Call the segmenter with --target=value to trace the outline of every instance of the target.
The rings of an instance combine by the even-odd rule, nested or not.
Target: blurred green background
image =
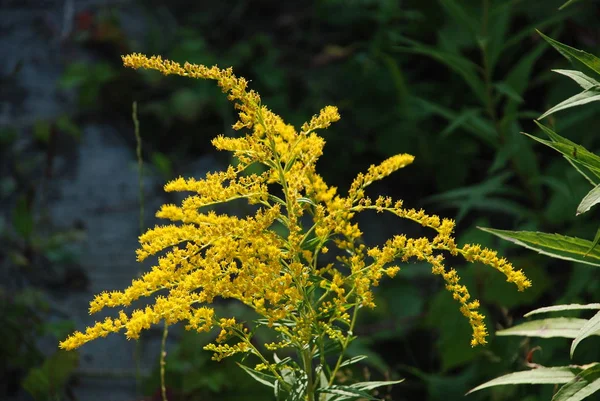
[[[50,212],[56,189],[87,162],[80,156],[72,163],[92,124],[110,125],[133,161],[136,145],[131,118],[132,102],[137,100],[145,171],[155,184],[146,196],[145,216],[154,214],[153,196],[167,179],[192,174],[198,160],[210,160],[210,169],[229,164],[229,155],[213,151],[209,140],[218,134],[240,135],[231,129],[236,113],[215,84],[122,68],[119,55],[133,51],[159,55],[178,61],[233,67],[236,74],[247,77],[269,107],[297,126],[328,104],[339,106],[342,120],[323,133],[328,145],[318,167],[327,181],[345,190],[357,173],[391,155],[406,152],[416,156],[415,163],[371,189],[371,195],[386,194],[405,200],[405,205],[458,220],[458,243],[477,242],[498,249],[533,280],[534,288],[519,294],[495,272],[481,265],[456,265],[465,283],[481,301],[491,335],[489,346],[473,349],[469,347],[470,329],[447,292],[425,265],[411,264],[376,290],[378,308],[363,315],[353,353],[370,355],[369,361],[348,374],[373,378],[406,377],[406,382],[380,394],[395,400],[458,400],[474,386],[499,375],[524,368],[527,360],[544,365],[568,364],[568,340],[521,340],[517,338],[494,338],[493,330],[514,324],[527,311],[546,304],[599,302],[600,278],[591,268],[549,258],[512,246],[478,230],[477,226],[562,233],[592,239],[598,225],[591,220],[575,219],[576,206],[588,190],[586,182],[560,157],[519,133],[538,134],[532,120],[553,105],[577,92],[575,83],[550,71],[568,64],[536,34],[535,29],[575,47],[600,55],[600,2],[583,0],[558,12],[561,1],[484,0],[480,1],[437,0],[217,1],[151,1],[59,2],[27,20],[26,26],[3,22],[6,38],[0,45],[8,50],[26,34],[44,50],[32,57],[23,47],[12,53],[0,79],[2,104],[12,105],[0,124],[0,264],[0,399],[95,400],[78,354],[55,352],[54,344],[79,323],[67,310],[57,310],[55,300],[72,291],[89,300],[94,278],[87,275],[85,247],[73,253],[73,243],[86,243],[86,214],[80,223],[58,229]],[[270,399],[265,392],[231,362],[215,363],[201,348],[211,337],[179,332],[170,345],[167,361],[169,400],[215,400]],[[550,122],[557,132],[592,151],[598,151],[599,110],[593,106],[557,113]],[[97,386],[109,389],[115,376],[137,382],[135,396],[113,400],[159,400],[158,347],[146,347],[149,363],[123,374],[120,366],[96,376]],[[490,389],[467,396],[471,400],[550,400],[552,386],[519,386]],[[396,232],[421,233],[416,227],[368,215],[366,242],[379,243]],[[32,107],[27,99],[40,97],[31,65],[48,74],[53,97],[45,107]],[[10,1],[5,4],[5,19],[38,10],[38,5]],[[600,351],[589,342],[582,344],[575,361],[585,363],[600,359]],[[139,227],[139,204],[134,204],[127,215],[134,227]],[[224,303],[219,306],[243,315],[241,308]],[[129,343],[139,367],[140,352]],[[126,263],[134,265],[133,250]],[[143,227],[153,225],[148,216]]]

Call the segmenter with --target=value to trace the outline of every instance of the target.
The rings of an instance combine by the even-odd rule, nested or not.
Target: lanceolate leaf
[[[350,386],[350,387],[365,391],[368,390],[372,390],[376,388],[398,384],[404,381],[404,379],[399,379],[401,380],[391,381],[377,381],[365,382],[355,383],[351,385]]]
[[[489,387],[504,385],[525,384],[558,384],[567,383],[575,378],[580,369],[569,367],[555,367],[547,368],[544,367],[531,370],[512,373],[497,378],[480,385],[470,390],[467,394]]]
[[[526,322],[504,330],[499,331],[495,334],[499,336],[521,336],[547,338],[559,337],[570,338],[576,338],[581,330],[587,322],[587,319],[569,318],[560,317],[562,318],[551,318]]]
[[[369,400],[379,400],[366,392],[349,386],[339,385],[336,385],[318,389],[315,392],[315,394],[330,394],[335,396],[327,399],[329,401],[333,401],[354,400],[358,398],[363,398]]]
[[[572,359],[575,350],[578,344],[584,339],[593,335],[600,335],[600,311],[596,315],[586,322],[586,323],[581,329],[577,336],[573,341],[570,350],[570,355]]]
[[[600,309],[600,303],[595,303],[591,304],[587,304],[583,305],[579,304],[557,305],[553,306],[539,308],[529,312],[523,316],[525,317],[529,317],[535,314],[547,313],[552,312],[557,312],[571,310],[583,310],[596,309]]]
[[[600,74],[600,59],[593,55],[561,43],[545,35],[539,31],[536,32],[543,38],[566,58],[571,62],[578,61],[582,63],[598,74]]]
[[[600,390],[600,364],[595,364],[581,372],[568,383],[559,389],[552,399],[552,401],[580,401]]]
[[[600,184],[591,190],[582,200],[577,209],[576,215],[578,215],[587,212],[591,207],[600,202]]]
[[[464,3],[462,1],[452,0],[440,0],[441,4],[449,15],[450,15],[462,25],[463,24],[469,28],[473,34],[477,34],[480,30],[480,19],[472,16],[468,14],[464,7]]]
[[[539,232],[515,231],[502,230],[478,227],[480,229],[487,232],[526,248],[534,250],[541,254],[547,255],[556,258],[578,262],[595,266],[600,266],[600,250],[593,249],[585,256],[589,249],[592,243],[588,240],[556,234],[543,233]]]
[[[547,141],[531,135],[523,133],[531,138],[552,148],[563,154],[566,159],[589,170],[597,177],[600,177],[600,157],[581,146],[559,135],[549,128],[536,121],[535,122],[552,141]]]
[[[253,378],[260,383],[267,386],[274,388],[277,380],[274,376],[258,371],[243,365],[239,363],[237,364],[244,370]]]
[[[348,366],[352,364],[356,363],[362,360],[367,358],[367,356],[365,355],[360,355],[348,359],[344,361],[340,364],[340,367]]]
[[[596,246],[600,241],[600,227],[599,227],[596,234],[592,244],[584,256],[587,256]]]
[[[548,110],[542,115],[537,119],[542,119],[556,112],[561,110],[586,104],[592,102],[596,101],[600,101],[600,86],[594,86],[576,95],[569,98]]]
[[[581,0],[570,0],[568,1],[559,7],[559,10],[561,10]]]
[[[485,101],[485,92],[484,85],[478,73],[478,67],[468,59],[455,54],[450,53],[438,50],[434,48],[426,46],[417,42],[410,41],[414,44],[412,47],[398,46],[394,49],[401,52],[425,55],[445,65],[461,76],[477,97],[483,102]]]
[[[588,89],[592,87],[600,84],[599,82],[583,73],[579,71],[575,70],[568,70],[556,69],[551,71],[553,71],[566,76],[572,79],[584,89]]]

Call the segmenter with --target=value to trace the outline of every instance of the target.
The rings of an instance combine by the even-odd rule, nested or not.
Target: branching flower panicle
[[[100,293],[90,302],[90,314],[107,307],[127,307],[140,298],[153,296],[153,304],[130,313],[121,310],[116,319],[109,318],[81,332],[76,332],[59,344],[62,349],[74,349],[96,338],[119,332],[136,340],[142,331],[161,321],[170,324],[184,321],[186,329],[201,332],[220,326],[221,331],[215,342],[206,346],[217,360],[240,353],[253,355],[258,358],[258,367],[280,381],[284,365],[270,362],[251,341],[253,331],[229,317],[217,316],[212,304],[216,298],[232,298],[248,306],[263,318],[254,324],[269,327],[278,332],[279,342],[264,345],[269,350],[294,347],[301,352],[306,374],[310,374],[312,358],[321,358],[321,364],[328,365],[323,358],[326,342],[336,343],[342,351],[336,365],[326,367],[327,379],[333,384],[343,354],[352,340],[358,310],[363,307],[375,307],[373,288],[385,277],[395,277],[404,261],[417,260],[430,263],[433,274],[441,276],[472,328],[472,345],[485,344],[487,333],[477,300],[473,300],[454,269],[445,268],[443,253],[462,256],[466,261],[487,264],[502,273],[521,290],[532,285],[523,273],[493,251],[470,244],[458,247],[453,236],[454,222],[419,210],[403,208],[403,203],[384,196],[372,201],[364,192],[369,185],[412,163],[414,157],[407,154],[396,155],[358,175],[344,197],[326,183],[315,169],[326,142],[315,132],[329,126],[340,118],[336,107],[327,106],[297,131],[263,105],[257,93],[247,89],[248,81],[235,76],[230,69],[175,62],[133,53],[122,58],[126,67],[153,69],[165,74],[215,80],[240,112],[234,130],[246,129],[246,135],[238,138],[216,137],[212,142],[217,149],[231,151],[240,163],[223,171],[207,174],[204,179],[178,178],[165,184],[165,191],[191,192],[180,205],[164,204],[156,214],[172,224],[154,227],[141,236],[136,258],[140,261],[164,251],[153,268],[124,290]],[[361,241],[362,231],[353,217],[364,210],[373,210],[410,220],[436,232],[434,239],[397,235],[378,247],[367,248]],[[258,208],[255,214],[244,218],[217,214],[205,208],[243,198]],[[322,257],[332,245],[346,252],[333,263],[322,265]],[[247,175],[244,170],[255,162],[264,166],[264,173]],[[273,183],[279,187],[278,192],[268,191]],[[275,224],[283,225],[285,230],[275,229]]]

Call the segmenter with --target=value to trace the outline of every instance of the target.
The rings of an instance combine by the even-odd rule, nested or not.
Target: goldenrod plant
[[[471,390],[471,392],[494,386],[521,384],[547,384],[562,385],[552,397],[552,401],[577,401],[585,399],[600,390],[600,362],[554,367],[548,367],[528,362],[532,369],[507,374],[485,383]],[[569,356],[573,359],[575,350],[584,339],[600,334],[600,303],[557,305],[539,308],[526,314],[525,317],[539,314],[572,311],[597,311],[590,319],[567,317],[547,318],[525,322],[498,332],[496,335],[536,337],[546,338],[559,337],[572,339]],[[484,230],[504,239],[554,258],[583,263],[595,268],[600,267],[600,251],[597,246],[600,239],[600,228],[593,242],[580,238],[540,232],[510,231],[486,228]],[[583,91],[556,105],[539,117],[540,120],[556,112],[600,100],[600,58],[557,41],[539,32],[543,39],[575,65],[576,70],[553,70],[572,79],[582,87]],[[566,159],[593,187],[577,207],[576,216],[585,213],[600,202],[600,157],[581,146],[561,136],[550,128],[536,121],[540,129],[548,136],[549,140],[526,134],[533,139],[550,147],[561,153]]]
[[[90,314],[108,307],[125,308],[140,298],[154,296],[154,303],[128,314],[122,309],[116,318],[107,318],[82,332],[75,332],[59,345],[69,351],[111,333],[124,332],[128,339],[137,339],[142,331],[162,321],[169,325],[185,321],[186,329],[201,332],[219,329],[216,339],[205,347],[217,361],[238,354],[244,355],[241,367],[259,382],[273,388],[276,399],[295,400],[319,400],[374,399],[369,390],[400,381],[348,383],[337,383],[339,370],[361,359],[345,355],[354,338],[358,311],[376,307],[373,289],[385,276],[394,277],[402,264],[412,260],[426,261],[431,265],[433,274],[441,276],[472,328],[471,346],[485,344],[488,333],[477,301],[461,283],[457,271],[445,265],[444,254],[459,255],[469,262],[479,262],[498,270],[521,291],[532,285],[526,276],[494,251],[475,244],[458,245],[453,237],[454,221],[403,206],[403,201],[386,197],[368,198],[366,187],[413,162],[414,157],[405,153],[393,156],[356,177],[345,196],[328,185],[315,169],[326,142],[316,133],[341,118],[336,107],[327,106],[297,130],[262,104],[259,94],[248,88],[248,81],[233,74],[232,70],[172,61],[134,53],[123,57],[124,66],[156,70],[164,74],[215,80],[239,111],[239,119],[232,127],[247,133],[240,137],[217,136],[211,143],[218,149],[232,152],[237,162],[223,171],[206,174],[204,179],[178,178],[164,185],[167,192],[184,191],[193,193],[179,205],[168,204],[161,207],[156,216],[173,222],[149,230],[139,237],[138,262],[162,252],[155,266],[123,291],[102,292],[90,303]],[[405,235],[396,235],[380,246],[368,247],[361,240],[362,232],[354,218],[357,214],[369,210],[386,213],[412,221],[435,232],[433,237],[410,238]],[[218,298],[237,300],[252,309],[260,318],[252,322],[237,321],[235,316],[218,316],[211,304]],[[255,214],[243,218],[202,210],[241,198],[254,206]],[[252,338],[260,327],[276,332],[277,341],[259,346]],[[260,165],[262,173],[247,172],[252,165]],[[329,252],[336,256],[329,259],[323,256]]]

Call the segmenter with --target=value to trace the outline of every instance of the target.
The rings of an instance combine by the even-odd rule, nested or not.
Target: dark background
[[[151,330],[136,344],[116,335],[92,343],[73,353],[56,352],[58,340],[102,317],[87,316],[87,304],[95,292],[123,288],[147,267],[135,263],[136,235],[155,224],[153,214],[160,204],[175,201],[162,191],[162,184],[178,175],[199,177],[229,164],[230,156],[213,150],[209,140],[218,134],[234,135],[235,111],[214,83],[122,68],[120,55],[135,51],[179,61],[231,67],[262,95],[263,102],[289,122],[299,126],[325,105],[338,105],[343,120],[321,133],[328,142],[318,168],[327,181],[345,190],[357,173],[395,153],[415,154],[416,162],[371,189],[371,195],[386,194],[405,200],[405,205],[458,220],[458,243],[477,242],[500,250],[532,279],[534,287],[520,294],[487,266],[455,264],[474,296],[481,300],[490,332],[513,324],[532,308],[559,303],[598,302],[600,278],[593,268],[550,259],[500,241],[478,230],[477,226],[545,231],[593,238],[597,225],[594,211],[575,219],[576,206],[591,187],[561,157],[519,133],[540,134],[531,120],[577,91],[575,83],[550,71],[569,64],[540,38],[535,29],[574,47],[600,55],[600,2],[585,0],[558,12],[563,1],[441,1],[332,0],[310,1],[256,1],[0,0],[0,378],[0,400],[159,400],[158,360],[161,329]],[[369,354],[369,361],[348,374],[375,379],[406,377],[406,382],[380,394],[398,400],[455,400],[476,385],[507,372],[524,369],[527,355],[538,345],[532,362],[551,366],[600,360],[592,339],[582,343],[572,362],[568,358],[569,340],[532,340],[491,336],[488,347],[470,349],[470,328],[440,281],[430,275],[427,265],[410,264],[393,280],[384,281],[377,291],[377,309],[363,315],[352,354]],[[231,361],[215,363],[201,347],[212,338],[174,330],[168,343],[167,382],[170,400],[228,400],[271,399]],[[562,135],[597,153],[599,116],[595,104],[562,112],[545,121]],[[491,388],[467,397],[473,400],[550,400],[552,385]],[[417,236],[417,227],[372,215],[361,219],[368,243],[379,243],[400,230]],[[144,179],[139,180],[131,102],[138,101]],[[243,317],[247,312],[235,304],[220,303],[223,312]]]

